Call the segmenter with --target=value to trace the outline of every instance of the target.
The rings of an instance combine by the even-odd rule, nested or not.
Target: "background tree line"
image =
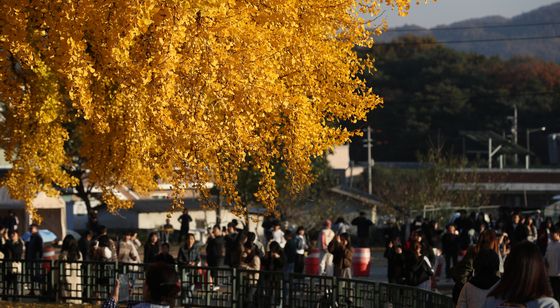
[[[445,145],[445,152],[457,155],[462,154],[463,146],[460,130],[489,130],[509,134],[512,122],[506,118],[513,114],[514,104],[519,109],[519,145],[525,146],[525,129],[546,126],[548,132],[560,132],[558,117],[560,113],[560,65],[531,58],[516,58],[508,60],[455,51],[437,43],[434,38],[407,36],[396,39],[392,44],[375,46],[371,49],[360,49],[361,55],[374,57],[376,71],[366,74],[367,84],[384,98],[385,104],[368,115],[368,122],[374,129],[374,159],[381,161],[418,161],[418,153],[427,153],[432,144]],[[547,163],[546,133],[531,136],[531,150],[536,152],[541,163]],[[352,160],[365,161],[365,151],[360,142],[353,142]]]

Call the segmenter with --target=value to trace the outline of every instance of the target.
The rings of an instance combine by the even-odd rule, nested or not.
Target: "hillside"
[[[471,19],[429,29],[424,28],[413,25],[391,29],[380,37],[380,41],[385,43],[403,35],[432,36],[449,47],[461,51],[473,52],[489,56],[498,56],[506,59],[521,56],[529,56],[552,62],[560,63],[560,2],[510,18],[506,18],[499,16],[492,16],[475,19]],[[537,37],[543,39],[524,39]]]
[[[476,157],[487,149],[464,144],[461,131],[493,131],[505,135],[510,133],[512,124],[510,119],[515,105],[519,111],[518,120],[519,144],[525,146],[525,130],[546,126],[547,131],[531,135],[531,150],[536,153],[540,164],[548,164],[547,134],[560,132],[560,123],[558,119],[560,108],[560,65],[531,58],[514,58],[506,60],[453,50],[435,42],[433,38],[407,36],[396,40],[394,44],[360,50],[363,57],[369,56],[375,59],[376,73],[364,75],[370,87],[384,98],[384,106],[369,113],[369,123],[375,130],[373,137],[375,144],[373,154],[377,161],[412,161],[435,146],[445,146],[445,150],[459,155],[467,154],[474,162],[485,157]],[[362,142],[355,142],[352,149],[353,161],[365,161],[365,152]]]

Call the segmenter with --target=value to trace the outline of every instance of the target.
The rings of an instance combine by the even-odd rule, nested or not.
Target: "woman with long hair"
[[[160,250],[160,243],[159,241],[157,232],[151,232],[149,235],[147,240],[144,246],[144,263],[151,263],[155,261],[155,258],[158,254]]]
[[[428,290],[430,289],[430,277],[434,274],[432,265],[427,256],[423,252],[421,243],[417,242],[412,245],[412,249],[406,251],[405,256],[405,263],[406,283],[412,286],[423,289]]]
[[[480,235],[477,244],[470,247],[464,257],[455,267],[451,269],[451,274],[455,283],[453,290],[453,299],[456,304],[459,296],[459,295],[463,287],[473,275],[474,271],[474,261],[478,254],[483,249],[487,249],[495,251],[500,257],[499,243],[495,231],[491,230],[484,230]]]
[[[461,291],[456,308],[469,308],[480,307],[483,305],[488,294],[500,279],[498,275],[499,269],[500,257],[495,251],[488,249],[481,249],[474,261],[474,266],[475,272],[473,277],[465,285]]]
[[[504,307],[548,308],[559,308],[558,302],[552,298],[552,293],[546,269],[544,260],[537,245],[530,242],[524,241],[514,246],[506,260],[504,266],[504,272],[500,281],[489,293],[484,306],[485,308]]]
[[[538,237],[537,230],[536,226],[532,217],[527,217],[527,218],[525,221],[525,222],[527,229],[528,234],[527,239],[529,241],[534,243],[537,239]]]
[[[244,249],[239,267],[241,270],[240,274],[242,277],[243,284],[242,286],[246,292],[243,301],[242,306],[247,307],[251,307],[255,306],[255,302],[256,300],[255,296],[260,276],[259,272],[261,269],[261,260],[253,245],[249,241],[242,245],[243,249]]]

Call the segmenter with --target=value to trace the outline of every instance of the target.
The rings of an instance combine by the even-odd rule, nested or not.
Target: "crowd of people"
[[[190,224],[192,219],[186,209],[178,219],[181,224],[178,237],[179,245],[176,255],[171,253],[171,241],[173,237],[172,227],[149,233],[145,242],[141,243],[136,232],[127,232],[119,237],[109,236],[109,230],[93,216],[86,231],[77,238],[70,234],[64,237],[55,260],[63,261],[62,272],[64,286],[58,286],[63,296],[79,298],[82,291],[79,262],[84,261],[91,261],[103,263],[150,264],[162,263],[170,265],[199,266],[210,266],[210,283],[213,290],[219,290],[218,268],[227,267],[253,271],[269,271],[289,273],[304,273],[305,257],[312,243],[319,250],[321,259],[320,274],[342,277],[351,277],[352,254],[352,242],[349,235],[350,224],[342,218],[338,218],[334,225],[328,220],[324,221],[323,227],[316,238],[309,240],[304,227],[291,228],[283,228],[279,220],[267,218],[263,224],[265,235],[262,240],[246,226],[234,219],[225,226],[217,225],[210,228],[205,242],[197,241],[195,234],[191,233]],[[36,286],[39,292],[46,292],[38,285],[45,270],[40,267],[40,262],[46,259],[55,259],[51,249],[54,243],[43,243],[37,224],[32,224],[29,229],[29,235],[24,242],[20,237],[14,219],[7,218],[1,230],[0,257],[11,261],[14,269],[7,278],[14,290],[4,292],[17,295],[19,288],[15,285],[21,275],[21,259],[38,265],[27,267],[33,272],[25,274],[32,280],[25,286],[34,294]],[[357,245],[368,245],[370,228],[374,224],[362,213],[350,223],[358,227]],[[258,273],[253,278],[258,281]],[[79,300],[69,300],[69,302],[79,302]],[[166,224],[171,224],[168,218]]]
[[[486,213],[463,214],[458,214],[441,230],[437,222],[418,218],[403,229],[409,229],[409,236],[404,238],[405,231],[395,223],[384,230],[387,243],[384,256],[388,259],[387,278],[390,283],[404,284],[426,289],[437,288],[437,276],[443,276],[454,283],[453,297],[458,307],[495,307],[507,305],[522,305],[526,307],[558,307],[557,299],[560,295],[560,225],[538,215],[524,216],[517,212],[495,221]],[[127,232],[120,239],[109,236],[107,228],[98,223],[78,239],[68,234],[62,242],[57,260],[64,261],[61,274],[65,278],[60,289],[64,297],[79,298],[68,302],[78,302],[82,290],[77,261],[89,261],[155,264],[193,266],[206,266],[210,267],[209,286],[216,292],[220,287],[219,268],[225,267],[241,269],[252,273],[253,284],[259,283],[259,271],[304,273],[306,253],[312,248],[319,254],[319,274],[347,278],[352,276],[353,245],[368,247],[372,222],[362,213],[348,224],[343,218],[336,219],[334,224],[329,220],[325,220],[317,236],[310,240],[304,227],[284,228],[279,220],[271,219],[264,221],[265,236],[262,240],[245,225],[233,220],[224,226],[216,225],[209,229],[205,242],[198,241],[188,226],[192,219],[186,210],[179,219],[182,225],[179,236],[180,244],[176,253],[171,253],[170,234],[152,231],[143,244],[135,232]],[[17,293],[16,282],[21,271],[20,259],[32,262],[44,260],[47,253],[37,225],[31,225],[25,242],[21,239],[14,220],[4,219],[0,232],[0,252],[5,259],[12,261],[12,270],[7,274],[8,288]],[[33,280],[41,270],[33,266],[28,266],[29,275]],[[352,240],[349,235],[351,225],[357,226],[357,236]],[[30,283],[30,295],[34,292],[34,283]],[[254,289],[249,287],[249,299]]]
[[[539,214],[525,216],[518,212],[514,212],[495,221],[487,213],[471,213],[461,212],[441,230],[436,222],[418,218],[408,226],[411,235],[405,240],[397,225],[386,230],[387,245],[384,256],[388,259],[388,282],[410,285],[427,289],[437,288],[438,274],[454,282],[453,298],[458,307],[557,307],[560,293],[560,223],[555,225],[550,218],[542,218]]]

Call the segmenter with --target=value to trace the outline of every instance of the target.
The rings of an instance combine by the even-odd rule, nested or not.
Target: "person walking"
[[[535,244],[526,241],[513,246],[509,255],[505,261],[504,268],[504,272],[500,281],[489,293],[484,304],[483,308],[510,307],[541,308],[558,308],[560,304],[551,296],[553,295],[547,275],[544,260],[539,249]]]
[[[181,225],[180,230],[179,239],[179,243],[181,243],[183,239],[183,237],[187,238],[190,231],[190,222],[192,221],[192,217],[189,214],[188,209],[185,208],[182,214],[178,219]]]
[[[318,243],[320,250],[320,270],[319,274],[322,275],[332,276],[333,272],[333,258],[332,254],[328,250],[328,244],[334,239],[335,235],[331,228],[332,222],[328,219],[324,222],[324,226],[319,235]]]
[[[360,247],[368,247],[369,245],[369,240],[370,228],[373,224],[373,223],[370,219],[366,218],[366,213],[364,212],[360,212],[359,216],[352,220],[351,224],[357,226],[357,230],[358,242]]]

